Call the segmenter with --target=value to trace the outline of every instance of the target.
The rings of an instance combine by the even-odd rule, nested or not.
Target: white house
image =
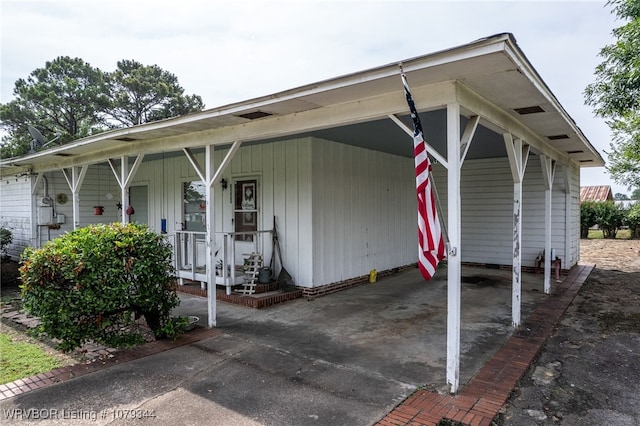
[[[273,254],[271,233],[233,234],[272,230],[276,221],[284,265],[296,285],[312,295],[367,274],[373,269],[384,271],[417,263],[415,178],[411,121],[403,91],[398,63],[394,63],[258,98],[163,121],[111,131],[0,163],[1,185],[0,225],[13,231],[12,256],[17,257],[26,245],[37,246],[62,233],[91,223],[137,220],[168,236],[192,266],[200,265],[198,279],[213,283],[216,260],[242,262],[242,254],[258,250],[269,264]],[[454,392],[457,387],[461,266],[463,262],[513,266],[513,323],[520,324],[520,270],[533,265],[540,251],[547,250],[543,289],[550,291],[550,255],[552,248],[566,270],[577,264],[579,253],[579,170],[585,166],[603,166],[603,160],[531,65],[511,34],[498,34],[455,48],[401,61],[419,111],[429,151],[435,161],[434,177],[450,242],[448,257],[448,357],[447,378]],[[215,297],[209,292],[209,326],[215,326]]]

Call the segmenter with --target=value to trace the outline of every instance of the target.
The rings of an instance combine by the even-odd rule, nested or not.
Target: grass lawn
[[[598,230],[590,229],[588,234],[588,238],[591,239],[602,239],[604,238],[602,230]],[[616,235],[616,239],[629,239],[630,237],[630,230],[628,229],[623,229],[618,231]]]
[[[13,337],[5,333],[0,333],[0,384],[11,382],[18,379],[49,371],[62,365],[62,362],[55,357],[46,353],[41,347],[35,344],[26,342],[15,341]]]

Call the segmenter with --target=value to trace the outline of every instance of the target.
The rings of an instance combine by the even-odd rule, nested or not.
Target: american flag
[[[405,94],[410,111],[414,129],[414,150],[418,214],[418,264],[420,271],[426,280],[430,280],[435,273],[439,261],[445,258],[445,245],[437,212],[437,208],[432,189],[432,184],[430,180],[430,172],[432,167],[426,150],[421,123],[410,92],[404,72],[402,78]]]

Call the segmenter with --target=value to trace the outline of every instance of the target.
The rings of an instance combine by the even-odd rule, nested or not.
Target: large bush
[[[590,201],[586,201],[581,203],[580,207],[581,219],[581,238],[587,238],[589,229],[595,225],[596,225],[596,217],[595,202]]]
[[[603,232],[604,238],[615,239],[617,232],[622,226],[625,219],[625,211],[613,201],[605,201],[603,202],[598,202],[594,204],[596,216],[596,222],[598,226]]]
[[[626,213],[625,225],[629,227],[630,233],[630,238],[640,238],[640,203],[636,203],[629,208]]]
[[[625,211],[613,201],[601,201],[593,204],[596,216],[596,223],[601,230],[605,238],[615,238],[618,231],[623,225],[625,218]]]
[[[71,350],[91,340],[115,347],[132,345],[144,341],[141,333],[131,326],[137,317],[143,316],[157,338],[180,332],[170,314],[171,310],[180,303],[175,290],[171,246],[163,237],[149,230],[146,226],[133,224],[117,224],[89,226],[66,234],[47,243],[40,249],[27,248],[23,254],[20,270],[22,281],[22,295],[25,309],[42,320],[41,330],[50,336],[61,340],[61,349]]]

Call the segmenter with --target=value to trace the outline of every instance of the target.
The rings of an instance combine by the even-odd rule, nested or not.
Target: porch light
[[[220,182],[222,190],[226,190],[228,186],[228,183],[225,178],[222,178]]]

